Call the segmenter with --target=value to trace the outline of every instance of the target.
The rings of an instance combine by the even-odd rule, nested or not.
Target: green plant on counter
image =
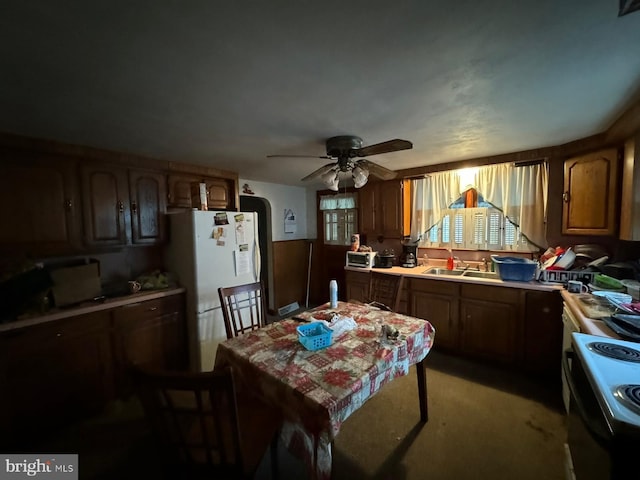
[[[144,274],[138,277],[136,281],[140,283],[142,290],[152,290],[159,289],[168,288],[170,284],[170,275],[166,272],[160,272],[158,269],[148,274]]]

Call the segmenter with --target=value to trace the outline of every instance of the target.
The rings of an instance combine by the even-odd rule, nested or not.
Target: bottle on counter
[[[449,255],[449,256],[447,259],[447,269],[449,270],[453,270],[454,268],[454,258],[451,249],[448,249]]]
[[[331,280],[329,285],[330,301],[330,308],[337,308],[338,298],[338,288],[337,281],[335,280]]]

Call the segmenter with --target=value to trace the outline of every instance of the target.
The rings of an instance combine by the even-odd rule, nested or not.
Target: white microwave
[[[370,268],[374,266],[375,258],[377,252],[366,252],[346,251],[346,266],[366,268]]]

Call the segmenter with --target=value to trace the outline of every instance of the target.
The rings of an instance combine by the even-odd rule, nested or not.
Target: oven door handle
[[[572,399],[574,400],[571,406],[575,406],[583,423],[594,439],[603,449],[608,449],[610,445],[610,439],[588,415],[581,397],[580,396],[575,385],[571,372],[571,367],[569,364],[569,359],[574,359],[574,352],[570,349],[563,351],[562,366]]]

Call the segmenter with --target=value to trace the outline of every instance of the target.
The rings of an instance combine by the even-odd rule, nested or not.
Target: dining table
[[[334,309],[328,303],[227,340],[219,344],[216,354],[214,369],[231,366],[240,391],[244,391],[279,409],[285,419],[281,429],[280,439],[291,453],[302,459],[307,465],[309,477],[322,480],[331,478],[333,442],[346,419],[391,380],[408,374],[411,366],[416,365],[419,416],[421,422],[428,422],[427,378],[424,362],[434,342],[435,330],[430,321],[381,309],[371,305],[339,301]],[[299,340],[298,327],[316,321],[331,327],[338,324],[351,327],[337,329],[328,346],[314,350],[307,349]]]

